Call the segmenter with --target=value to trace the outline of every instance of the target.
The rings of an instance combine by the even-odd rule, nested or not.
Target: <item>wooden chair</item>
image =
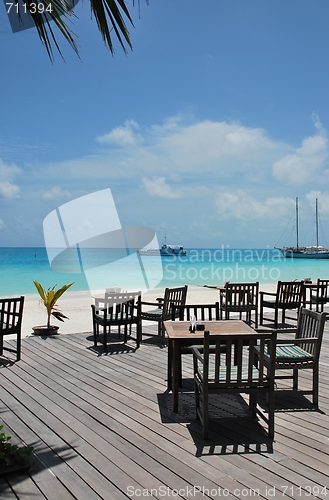
[[[158,323],[158,335],[161,337],[163,344],[165,340],[165,330],[163,324],[164,321],[171,319],[172,313],[172,306],[184,305],[186,301],[188,287],[185,285],[184,287],[172,288],[165,288],[164,298],[158,298],[156,303],[142,301],[140,305],[154,306],[152,310],[141,311],[141,319],[143,320],[154,321]]]
[[[21,330],[23,313],[24,303],[24,297],[22,296],[19,298],[10,298],[0,299],[0,355],[2,355],[4,350],[15,354],[18,362],[21,358]],[[5,335],[16,335],[16,349],[9,347],[4,347],[3,341]]]
[[[208,438],[209,416],[209,395],[216,394],[244,393],[249,394],[249,406],[252,417],[260,416],[268,425],[268,433],[270,437],[274,437],[274,355],[276,332],[258,333],[254,335],[210,335],[209,331],[205,331],[203,353],[198,347],[193,347],[194,365],[194,376],[196,411],[197,419],[201,419],[204,440]],[[257,397],[259,392],[266,392],[268,404],[268,417],[257,408]],[[272,361],[265,367],[264,362],[265,352],[270,352]],[[259,345],[257,367],[255,366],[254,351],[257,344]],[[215,353],[211,354],[209,345],[216,345]],[[223,343],[226,347],[224,353],[222,348]]]
[[[172,308],[172,315],[171,320],[173,321],[177,320],[182,321],[191,321],[194,317],[197,322],[205,322],[214,320],[215,321],[220,319],[219,302],[216,302],[212,304],[196,304],[174,305]],[[180,353],[180,377],[179,375],[180,382],[180,386],[182,386],[182,354],[192,354],[192,348],[195,346],[182,346]],[[171,356],[168,355],[168,377],[172,376]]]
[[[258,299],[259,285],[258,281],[253,283],[227,283],[220,291],[220,318],[221,320],[224,312],[225,319],[228,320],[230,316],[230,313],[239,313],[240,320],[242,318],[242,314],[246,313],[246,321],[251,325],[251,313],[254,312],[254,322],[256,329],[258,326]]]
[[[278,318],[279,310],[282,309],[282,323],[284,323],[286,311],[295,309],[299,310],[303,299],[303,281],[298,282],[292,281],[284,282],[278,281],[277,290],[275,293],[259,291],[260,301],[260,324],[263,325],[264,315],[264,308],[274,309],[274,320],[267,318],[270,321],[274,321],[274,327],[277,328],[278,324]],[[269,300],[265,298],[266,296],[273,297],[273,300]]]
[[[310,291],[310,307],[312,310],[312,305],[315,304],[316,311],[319,312],[319,311],[323,312],[324,305],[329,302],[329,295],[328,291],[329,287],[329,280],[324,280],[318,279],[317,282],[316,288],[311,288]]]
[[[103,350],[107,353],[107,336],[112,326],[117,326],[119,338],[120,336],[120,328],[124,326],[124,341],[126,344],[128,337],[128,326],[129,328],[129,337],[131,337],[132,329],[132,325],[136,325],[136,338],[137,348],[139,348],[142,336],[141,327],[141,291],[129,292],[111,293],[105,294],[105,299],[95,299],[95,304],[91,305],[92,311],[94,345],[96,346],[99,339],[99,326],[103,326]]]
[[[323,334],[326,317],[326,313],[315,312],[305,308],[301,308],[298,318],[297,328],[290,331],[296,332],[294,340],[288,339],[278,339],[276,344],[275,355],[275,371],[280,370],[293,370],[292,375],[275,375],[275,379],[293,379],[293,389],[298,391],[298,370],[303,369],[313,369],[313,375],[312,391],[313,399],[313,405],[318,406],[319,367],[319,359]],[[264,360],[266,366],[273,361],[266,354]],[[284,334],[288,331],[284,329]]]

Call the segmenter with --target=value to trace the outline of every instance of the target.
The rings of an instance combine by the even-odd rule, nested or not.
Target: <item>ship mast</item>
[[[318,199],[316,199],[315,211],[316,219],[316,247],[318,248],[319,244],[318,246]]]
[[[296,246],[298,250],[299,245],[299,241],[298,224],[298,197],[296,197]]]

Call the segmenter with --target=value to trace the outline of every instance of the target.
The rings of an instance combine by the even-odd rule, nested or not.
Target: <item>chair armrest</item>
[[[158,307],[161,305],[158,303],[151,302],[141,301],[141,305],[149,305],[153,306]]]
[[[310,338],[291,339],[285,339],[279,340],[278,339],[277,344],[281,345],[284,344],[294,345],[299,344],[312,344],[318,341],[318,338],[316,337],[308,337]]]
[[[277,333],[279,334],[288,333],[295,333],[297,332],[297,328],[289,328],[285,329],[277,329]]]
[[[271,292],[259,291],[259,295],[262,295],[263,296],[265,295],[274,296],[275,298],[276,294],[275,292]]]

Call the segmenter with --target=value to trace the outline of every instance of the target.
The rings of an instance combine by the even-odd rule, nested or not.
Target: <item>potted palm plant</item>
[[[41,326],[37,326],[33,327],[34,334],[39,335],[50,335],[57,334],[59,327],[54,325],[50,325],[51,315],[59,321],[63,321],[69,318],[60,311],[56,305],[59,298],[63,295],[66,290],[74,284],[73,282],[62,286],[62,287],[56,290],[56,285],[46,291],[38,281],[33,281],[41,298],[40,302],[44,304],[47,312],[47,325]]]

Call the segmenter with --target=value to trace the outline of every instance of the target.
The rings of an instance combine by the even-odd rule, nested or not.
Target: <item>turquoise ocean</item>
[[[157,287],[167,287],[182,285],[223,285],[226,281],[237,282],[245,282],[258,281],[262,284],[272,284],[278,281],[299,280],[310,277],[313,281],[319,278],[325,279],[329,278],[329,260],[285,259],[278,250],[268,248],[264,249],[234,249],[224,247],[216,249],[187,249],[187,255],[161,257],[163,276]],[[46,248],[8,248],[2,247],[0,251],[0,296],[5,297],[21,295],[35,294],[36,290],[32,281],[37,280],[46,288],[56,285],[61,286],[66,283],[75,282],[69,293],[90,290],[84,272],[58,272],[50,267]],[[128,279],[134,272],[125,258],[114,263]],[[90,250],[90,265],[96,267],[103,257],[95,250]],[[148,266],[152,267],[153,260],[157,257],[147,256]]]

